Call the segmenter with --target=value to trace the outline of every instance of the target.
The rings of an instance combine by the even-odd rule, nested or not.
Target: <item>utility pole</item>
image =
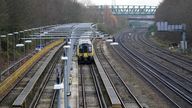
[[[1,50],[1,38],[0,39],[0,52]],[[1,32],[0,35],[1,36]]]
[[[183,51],[183,54],[187,48],[186,34],[186,25],[184,23],[182,26],[182,36],[181,47]]]

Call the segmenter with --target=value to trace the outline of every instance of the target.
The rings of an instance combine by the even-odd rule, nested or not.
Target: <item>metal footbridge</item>
[[[102,14],[106,8],[107,10],[107,8],[110,9],[113,15],[122,16],[128,16],[128,18],[138,20],[140,19],[145,20],[145,19],[148,20],[153,20],[154,18],[155,13],[157,9],[157,6],[153,6],[141,5],[98,5],[100,6],[96,6]]]
[[[154,6],[138,5],[99,5],[98,8],[99,9],[102,11],[106,8],[112,9],[111,10],[114,15],[154,15],[156,11],[157,7],[158,6]]]

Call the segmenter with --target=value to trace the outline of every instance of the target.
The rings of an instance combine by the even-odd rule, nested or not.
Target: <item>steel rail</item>
[[[134,49],[132,50],[136,52],[136,53],[142,55],[140,56],[144,56],[142,57],[148,59],[146,60],[141,60],[144,61],[147,65],[148,63],[148,66],[154,69],[160,73],[161,74],[175,82],[187,91],[190,92],[191,95],[192,91],[188,86],[190,86],[189,82],[190,83],[192,83],[192,81],[178,74],[171,70],[167,67],[163,65],[162,64],[157,62],[152,59],[153,58],[148,57],[142,53],[141,53],[138,51]],[[159,71],[158,69],[154,68],[154,65],[158,66],[164,70],[164,72]],[[176,81],[179,80],[181,81],[182,79],[182,82],[183,83]],[[139,44],[141,43],[137,43],[136,42],[134,43]],[[143,59],[139,56],[137,56],[141,58],[139,59]],[[170,72],[172,73],[166,74],[167,73]],[[174,78],[174,76],[176,77],[178,78]],[[138,36],[133,36],[136,37]],[[151,65],[152,63],[153,65]],[[165,71],[166,73],[164,73]]]
[[[99,102],[100,106],[100,108],[107,108],[107,106],[102,93],[100,85],[98,79],[96,75],[96,69],[94,68],[95,66],[94,65],[90,65],[91,71],[91,73],[95,87]]]
[[[82,92],[82,96],[83,104],[83,108],[87,108],[86,99],[85,91],[85,87],[84,78],[82,70],[82,66],[80,66],[80,73],[81,79],[80,77],[81,81],[81,83],[82,87],[81,85]]]
[[[43,94],[43,92],[45,89],[45,88],[47,85],[49,81],[49,80],[51,77],[53,73],[57,62],[59,58],[62,53],[62,50],[59,50],[58,54],[55,55],[53,59],[52,61],[51,59],[51,64],[49,64],[49,68],[48,71],[45,72],[47,73],[44,78],[44,79],[41,83],[40,89],[41,87],[39,94],[36,94],[35,100],[34,98],[30,105],[30,108],[36,108],[38,105],[39,101]],[[53,98],[55,97],[53,95],[51,100],[55,100]],[[52,106],[50,103],[50,108]],[[53,93],[54,95],[54,92]]]
[[[19,64],[23,61],[24,61],[29,58],[33,56],[32,55],[36,52],[34,50],[33,52],[22,58],[18,61],[16,62],[12,65],[3,71],[1,72],[3,73],[0,73],[1,74],[0,77],[1,77],[5,74],[10,70]],[[1,78],[0,80],[1,82]]]
[[[154,76],[158,77],[159,81],[163,82],[166,86],[176,93],[182,98],[192,105],[192,98],[190,97],[182,91],[176,87],[176,85],[171,84],[173,83],[177,83],[175,84],[179,85],[178,82],[169,82],[167,81],[159,75],[156,74],[156,73],[147,67],[148,66],[156,71],[157,72],[161,72],[155,68],[148,63],[147,62],[147,61],[140,57],[141,55],[139,56],[134,53],[134,52],[127,48],[125,44],[122,42],[122,37],[124,36],[120,37],[120,42],[123,47],[135,57],[138,59],[137,61],[138,63],[140,61],[138,61],[139,59],[141,61],[140,64],[144,64],[142,65],[146,67],[145,68],[149,69],[153,74],[151,75],[156,75]],[[135,50],[134,50],[137,54],[139,52]],[[180,85],[181,88],[185,88],[184,87]],[[146,64],[147,66],[143,65]],[[142,62],[144,63],[141,63]]]
[[[146,42],[150,40],[146,40],[142,35],[142,38],[139,38],[140,41],[154,49],[156,49],[166,54],[176,58],[177,59],[188,63],[188,65],[191,65],[192,63],[192,59],[188,58],[185,58],[184,56],[177,54],[172,53],[169,51],[168,50],[159,48],[156,46],[155,45],[153,46],[150,44],[149,43],[149,42]],[[153,43],[151,40],[150,43],[152,43]],[[155,44],[156,43],[154,43],[154,44]]]
[[[184,79],[189,82],[192,83],[192,80],[185,77],[169,69],[168,68],[168,67],[161,64],[159,62],[158,65],[159,65],[167,70],[168,70],[172,72],[177,76],[182,78],[182,79]],[[158,57],[163,59],[160,54],[154,54],[154,55],[158,56]],[[144,55],[146,58],[150,59],[152,61],[157,63],[156,61],[152,60],[152,58],[150,58]],[[172,64],[174,64],[174,63],[172,63],[172,61],[164,60]],[[148,50],[149,53],[153,54],[153,52],[152,51],[150,51],[151,49],[150,50]],[[140,44],[142,46],[142,44],[139,42],[137,44]],[[161,51],[161,50],[158,49],[155,49],[155,50],[158,50]],[[138,38],[141,41],[140,39],[140,36]],[[180,66],[179,67],[181,67],[183,69],[183,67]],[[139,53],[143,55],[142,53]],[[190,89],[189,91],[191,91]],[[178,66],[178,65],[175,65]],[[153,50],[153,49],[152,49]]]
[[[118,50],[114,47],[112,45],[113,50],[117,53],[122,60],[126,62],[124,63],[128,63],[126,64],[128,65],[132,68],[140,75],[150,84],[156,89],[164,96],[174,105],[178,108],[181,108],[181,106],[180,106],[175,102],[167,95],[157,86],[153,83],[155,82],[153,82],[140,71],[137,67],[138,66],[133,65],[133,63],[130,63],[126,57],[130,58],[131,59],[129,56],[123,57],[121,52],[119,52],[119,50],[124,50],[119,48],[118,49]],[[132,60],[137,61],[135,59]]]
[[[19,93],[17,93],[18,91],[17,92],[12,90],[14,90],[14,88],[24,88],[24,86],[26,86],[28,81],[28,80],[24,80],[24,78],[29,78],[29,79],[32,78],[32,77],[35,74],[35,71],[32,70],[32,68],[34,69],[35,68],[36,71],[43,63],[42,61],[45,61],[45,59],[46,59],[48,54],[50,54],[48,53],[46,56],[40,59],[38,62],[36,62],[36,65],[32,66],[31,69],[28,72],[26,72],[27,73],[20,78],[20,80],[17,81],[16,83],[13,87],[6,95],[2,96],[1,100],[0,100],[0,103],[3,103],[4,101],[8,101],[5,99],[8,98],[10,94],[12,98],[10,99],[9,100],[16,98],[16,96],[18,96],[20,94],[20,92],[22,92],[22,91],[19,91]],[[12,92],[14,92],[14,95],[11,95]],[[20,83],[22,83],[21,85]],[[15,97],[14,95],[16,95]],[[3,104],[0,104],[3,105]],[[27,77],[26,77],[27,76]],[[14,98],[13,97],[14,97]],[[13,101],[13,100],[12,100]],[[10,106],[11,106],[11,105]]]
[[[128,91],[135,101],[139,108],[143,108],[142,104],[141,104],[134,94],[132,92],[128,86],[126,84],[120,75],[117,71],[112,65],[109,61],[109,60],[104,53],[103,48],[102,50],[101,45],[100,43],[100,48],[99,46],[102,56],[105,58],[103,59],[101,61],[101,58],[99,59],[101,63],[105,60],[104,59],[105,59],[107,63],[111,68],[116,75],[117,75],[119,79],[125,87],[127,91]],[[121,97],[118,93],[116,89],[116,91],[121,101],[123,107],[126,108],[126,106],[121,98]],[[109,73],[107,73],[106,67],[105,67],[102,65],[108,76],[111,82],[112,82],[113,84],[112,79],[110,77]],[[115,88],[115,86],[113,83],[114,88]],[[101,55],[99,56],[98,54],[99,58]]]

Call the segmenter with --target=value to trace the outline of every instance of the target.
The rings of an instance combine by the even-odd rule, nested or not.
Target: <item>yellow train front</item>
[[[90,39],[79,39],[78,45],[77,46],[77,50],[78,64],[91,64],[93,61],[94,51],[92,41],[91,43]]]

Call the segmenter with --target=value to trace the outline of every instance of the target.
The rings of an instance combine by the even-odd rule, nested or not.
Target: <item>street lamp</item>
[[[25,41],[27,49],[26,47],[27,50],[26,51],[28,54],[28,44],[32,43],[32,40],[27,40]]]
[[[6,35],[1,35],[0,37],[2,38],[6,38]],[[1,80],[1,72],[0,74],[0,82]],[[0,47],[1,47],[1,46],[0,45]]]
[[[24,32],[27,30],[23,30],[25,31],[19,31],[19,38],[21,39],[20,35],[21,36],[20,34],[24,33],[22,34],[25,36]],[[22,45],[18,45],[18,47],[24,47],[24,55],[25,53],[25,45],[24,44]],[[20,42],[19,41],[19,43],[20,43]]]
[[[43,34],[38,35],[40,36],[40,51],[43,45],[42,44],[42,36],[45,36],[44,32]]]
[[[32,28],[31,31],[30,35],[31,34],[32,36],[35,32],[36,28]],[[33,45],[34,46],[35,46],[34,50],[36,48],[37,44],[37,43],[36,39],[35,41],[32,42],[34,42]]]
[[[15,39],[16,41],[16,36],[20,33],[17,32],[12,33],[15,35],[14,38],[14,44],[13,42],[14,48],[14,64],[15,62],[15,57],[16,59],[15,55],[16,51],[16,47],[15,43],[16,45]]]
[[[24,32],[27,32],[29,30],[24,30]]]
[[[16,44],[16,47],[24,47],[26,45],[22,44]]]
[[[1,38],[5,38],[7,36],[5,35],[1,35]]]
[[[25,39],[26,37],[26,32],[30,31],[28,30],[24,30],[24,32],[23,33]],[[27,50],[26,52],[26,47],[24,47],[25,53],[24,53],[26,57]]]
[[[33,41],[31,40],[26,40],[25,43],[31,43]]]
[[[8,45],[9,37],[8,36],[12,36],[13,34],[12,33],[8,33],[7,35],[7,51],[8,63],[8,67],[9,65],[9,43]]]
[[[0,35],[1,38],[5,38],[7,36],[5,35]],[[0,41],[0,50],[2,45],[1,43],[1,39]]]
[[[2,38],[6,38],[8,36],[4,35],[1,35],[0,37]],[[0,48],[2,46],[0,41]]]
[[[16,44],[17,49],[18,48],[24,47],[26,46],[23,44]],[[24,54],[25,52],[25,48],[24,49]],[[22,50],[21,49],[21,51],[22,51]],[[19,58],[20,58],[20,57],[19,56]]]
[[[23,33],[25,31],[20,31],[18,32]]]

